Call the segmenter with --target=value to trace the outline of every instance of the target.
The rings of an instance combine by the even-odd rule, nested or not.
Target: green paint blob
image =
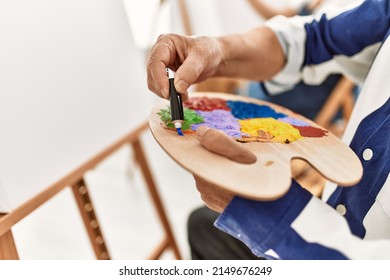
[[[186,130],[191,129],[191,125],[200,123],[204,122],[204,118],[196,113],[194,110],[189,109],[185,108],[184,111],[184,121],[182,125],[182,130]],[[171,116],[170,109],[169,107],[166,109],[162,109],[157,113],[160,117],[161,121],[165,123],[165,125],[169,128],[175,129],[175,127],[171,120]]]

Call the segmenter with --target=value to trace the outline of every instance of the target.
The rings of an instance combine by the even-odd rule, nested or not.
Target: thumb
[[[192,84],[196,83],[199,77],[205,69],[205,66],[201,57],[197,55],[189,55],[183,63],[177,70],[175,76],[175,87],[178,92],[183,94],[187,93],[188,89]]]

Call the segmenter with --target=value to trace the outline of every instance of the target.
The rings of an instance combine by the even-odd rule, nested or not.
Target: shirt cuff
[[[270,80],[265,82],[264,81],[264,86],[271,95],[277,94],[292,89],[302,78],[301,68],[304,60],[306,36],[306,32],[304,26],[306,22],[312,19],[312,17],[298,17],[288,18],[281,16],[276,16],[264,24],[273,31],[277,37],[286,57],[286,63],[283,69]]]
[[[303,188],[293,180],[290,189],[286,195],[279,199],[274,201],[256,201],[238,197],[234,198],[215,222],[216,227],[234,237],[240,240],[248,246],[255,255],[269,257],[264,253],[272,248],[286,236],[287,231],[291,229],[290,225],[304,208],[312,196],[308,191]]]

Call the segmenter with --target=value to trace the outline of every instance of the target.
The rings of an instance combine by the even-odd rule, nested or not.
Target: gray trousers
[[[216,228],[213,224],[219,214],[205,207],[201,207],[201,208],[194,210],[191,214],[188,221],[188,238],[191,251],[191,258],[194,260],[260,260],[264,259],[256,256],[239,240],[232,237]]]

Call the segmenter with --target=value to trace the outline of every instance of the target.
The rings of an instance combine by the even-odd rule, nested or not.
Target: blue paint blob
[[[261,118],[266,118],[270,117],[275,119],[288,117],[287,116],[287,115],[281,113],[277,113],[275,110],[270,107],[266,105],[261,105],[250,103],[239,101],[227,101],[227,105],[231,110],[232,115],[236,118],[240,119]]]
[[[181,128],[178,128],[176,129],[179,136],[184,136],[184,134],[182,132]]]

